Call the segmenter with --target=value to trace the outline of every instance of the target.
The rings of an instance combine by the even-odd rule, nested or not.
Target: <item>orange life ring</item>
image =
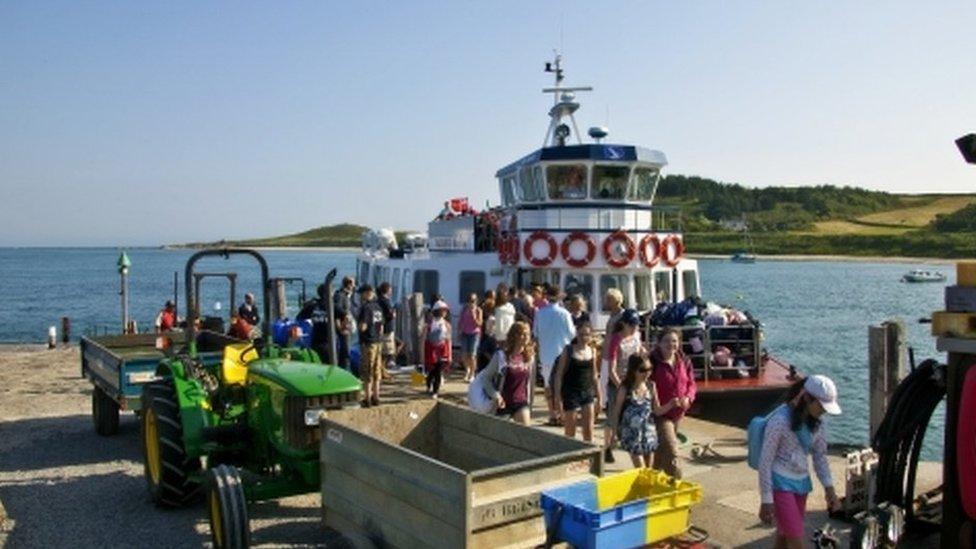
[[[640,260],[648,268],[653,268],[661,260],[661,244],[660,240],[656,234],[649,234],[643,237],[638,247]],[[648,255],[648,246],[653,245],[653,256]]]
[[[533,266],[542,267],[549,265],[554,261],[559,251],[559,247],[552,235],[545,231],[535,231],[525,241],[522,251],[525,257]],[[536,257],[533,251],[534,243],[541,240],[544,241],[549,248],[547,254],[541,257]]]
[[[579,268],[587,266],[595,257],[596,249],[596,245],[592,238],[586,233],[580,231],[576,231],[570,233],[563,241],[561,247],[561,253],[563,258],[568,265],[572,267]],[[570,248],[573,242],[579,241],[585,243],[587,250],[584,258],[576,258],[572,257]]]
[[[976,419],[976,365],[969,368],[965,375],[961,392],[957,420],[956,462],[960,499],[964,510],[970,519],[976,519],[976,464]]]
[[[520,250],[519,239],[517,233],[510,235],[509,244],[509,251],[508,258],[509,264],[513,265],[517,265],[520,260]]]
[[[679,262],[684,252],[684,248],[681,240],[676,235],[670,235],[665,237],[661,243],[661,252],[662,260],[668,267],[675,267]],[[672,256],[671,252],[672,248],[674,252]]]
[[[636,254],[636,248],[632,239],[624,232],[619,230],[612,233],[605,238],[603,242],[603,253],[605,261],[610,265],[617,268],[625,267],[630,264]],[[623,256],[617,257],[614,253],[613,247],[614,243],[621,243],[624,247]]]

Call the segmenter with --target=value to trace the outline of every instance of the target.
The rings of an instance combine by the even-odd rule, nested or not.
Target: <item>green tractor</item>
[[[269,328],[270,288],[267,263],[260,254],[247,248],[199,251],[188,259],[185,273],[188,310],[186,344],[179,352],[169,351],[156,370],[156,380],[143,387],[141,429],[145,474],[152,500],[159,507],[177,507],[192,503],[205,491],[214,547],[247,547],[250,539],[247,503],[319,490],[319,418],[325,410],[358,405],[361,383],[355,376],[340,367],[322,364],[315,350],[274,345]],[[232,254],[250,255],[260,263],[264,310],[261,337],[253,342],[234,340],[194,328],[199,309],[193,293],[193,267],[201,257],[218,255],[228,257]]]

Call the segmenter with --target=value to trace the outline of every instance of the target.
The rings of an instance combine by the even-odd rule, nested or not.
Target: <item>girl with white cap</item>
[[[827,445],[825,430],[821,420],[823,414],[837,415],[841,413],[837,400],[837,390],[832,380],[822,375],[814,375],[796,383],[788,392],[787,402],[770,415],[765,427],[761,454],[758,468],[761,503],[759,518],[767,524],[775,523],[777,530],[775,548],[799,548],[803,546],[804,532],[803,518],[805,513],[807,496],[813,489],[808,467],[811,455],[815,473],[824,487],[828,510],[836,509],[839,505],[826,455]]]

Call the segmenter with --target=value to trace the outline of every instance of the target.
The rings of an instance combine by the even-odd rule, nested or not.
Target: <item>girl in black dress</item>
[[[578,412],[584,442],[591,442],[595,418],[595,404],[602,407],[602,397],[599,390],[597,361],[599,355],[590,345],[592,329],[589,323],[581,323],[577,328],[576,338],[564,351],[559,358],[554,382],[554,392],[556,399],[556,408],[562,410],[566,437],[575,438]]]

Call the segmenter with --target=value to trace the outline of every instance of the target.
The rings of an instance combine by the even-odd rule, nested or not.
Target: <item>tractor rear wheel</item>
[[[250,530],[244,489],[238,469],[228,465],[219,465],[209,471],[209,484],[207,496],[207,504],[213,545],[217,549],[242,549],[250,546]]]
[[[142,397],[142,406],[141,429],[145,474],[152,501],[159,507],[181,507],[192,501],[200,493],[200,484],[193,477],[200,469],[200,459],[187,456],[183,442],[183,432],[178,401],[172,381],[164,380],[144,385]]]
[[[103,390],[96,385],[93,389],[91,401],[92,407],[92,416],[96,434],[103,436],[110,436],[117,433],[119,425],[119,405]]]

